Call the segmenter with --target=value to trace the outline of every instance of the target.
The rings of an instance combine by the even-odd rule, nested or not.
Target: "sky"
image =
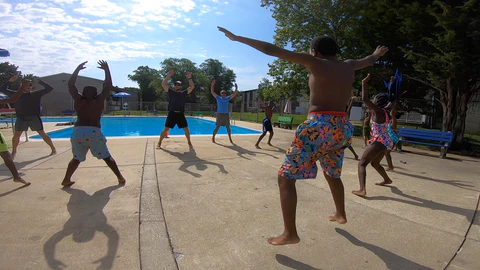
[[[114,85],[121,87],[139,87],[136,83],[129,80],[127,76],[140,66],[159,69],[161,61],[170,57],[190,59],[198,65],[208,58],[218,59],[236,73],[239,90],[255,89],[263,77],[267,77],[268,65],[276,59],[263,54],[244,44],[231,41],[222,33],[217,30],[216,26],[222,26],[237,35],[273,42],[276,21],[271,16],[271,12],[266,8],[260,6],[260,0],[59,0],[39,1],[35,0],[0,0],[0,48],[7,49],[10,53],[10,57],[0,59],[1,63],[7,61],[18,66],[23,75],[32,73],[37,76],[46,76],[64,72],[71,74],[80,62],[88,61],[86,67],[79,75],[101,79],[105,78],[103,71],[96,68],[98,60],[108,61],[112,74]]]

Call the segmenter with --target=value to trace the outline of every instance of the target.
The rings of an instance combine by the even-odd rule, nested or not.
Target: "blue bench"
[[[406,142],[406,143],[422,145],[437,147],[441,148],[440,158],[445,158],[449,147],[453,139],[453,132],[445,132],[432,130],[428,130],[409,128],[400,128],[398,132],[399,139],[399,149],[401,149],[401,142]],[[418,139],[423,141],[411,140],[413,139]],[[432,142],[425,142],[430,141]]]
[[[62,115],[69,115],[73,116],[76,112],[74,110],[70,110],[66,109],[68,110],[63,110],[62,113]]]

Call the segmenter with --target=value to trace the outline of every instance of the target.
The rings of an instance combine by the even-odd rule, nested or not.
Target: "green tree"
[[[258,88],[257,96],[263,100],[273,99],[276,96],[272,95],[273,91],[271,90],[272,88],[273,87],[271,82],[266,78],[262,78],[262,79],[258,85],[257,90]]]
[[[154,86],[154,81],[159,78],[159,74],[157,70],[146,66],[141,66],[136,69],[132,75],[128,75],[129,80],[134,81],[139,85],[140,91],[140,98],[145,102],[154,102],[158,99],[158,94]]]
[[[0,84],[7,82],[10,78],[17,74],[18,68],[18,66],[11,64],[8,62],[2,62],[4,63],[0,63]]]
[[[211,80],[215,79],[216,83],[214,87],[216,93],[219,94],[222,89],[228,92],[233,88],[236,77],[235,73],[230,69],[225,66],[221,61],[214,59],[206,59],[200,66],[200,70],[203,74],[207,80],[206,85],[202,85],[203,87],[208,88],[208,90],[204,97],[207,102],[215,105],[216,101],[210,93]]]
[[[480,0],[456,1],[442,1],[436,0],[424,7],[417,2],[410,4],[405,4],[398,14],[404,18],[400,31],[411,38],[411,43],[401,48],[409,61],[413,70],[408,77],[437,91],[438,99],[443,108],[443,117],[442,130],[454,132],[454,141],[458,146],[462,143],[464,135],[466,114],[469,102],[474,93],[480,91],[480,76],[478,72],[480,68]],[[418,20],[418,18],[425,18],[425,20]]]

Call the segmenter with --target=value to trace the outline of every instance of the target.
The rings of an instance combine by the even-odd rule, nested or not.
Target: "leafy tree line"
[[[223,89],[230,91],[234,85],[236,78],[235,72],[224,65],[221,61],[214,59],[207,59],[198,66],[190,60],[185,58],[167,58],[160,63],[160,69],[156,69],[145,66],[138,67],[128,78],[133,81],[137,82],[139,86],[139,92],[144,102],[166,101],[166,95],[161,85],[169,70],[174,70],[175,73],[169,83],[173,86],[174,81],[182,81],[184,85],[189,85],[186,76],[186,72],[192,72],[192,77],[195,84],[195,89],[190,95],[188,101],[194,103],[214,104],[216,102],[214,98],[210,93],[211,82],[214,78],[216,82],[214,89],[217,94]]]
[[[360,89],[361,78],[368,72],[373,74],[372,92],[385,92],[384,80],[388,79],[398,67],[406,79],[400,92],[404,92],[402,106],[425,113],[419,102],[406,102],[410,99],[422,99],[430,93],[443,108],[442,130],[454,132],[454,143],[461,144],[464,135],[466,115],[470,101],[480,90],[480,0],[419,0],[413,1],[397,0],[261,0],[261,5],[271,10],[273,18],[277,21],[274,39],[277,45],[297,51],[308,53],[310,42],[314,36],[325,34],[335,39],[339,45],[339,59],[365,57],[378,45],[384,45],[390,48],[388,54],[372,68],[357,73],[358,79],[355,88]],[[306,94],[308,73],[303,67],[280,60],[275,60],[270,66],[269,75],[273,77],[273,83],[266,80],[261,82],[262,95],[282,97],[292,99]]]

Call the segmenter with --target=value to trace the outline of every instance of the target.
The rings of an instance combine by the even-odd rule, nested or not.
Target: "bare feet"
[[[257,149],[261,149],[257,143],[255,146]]]
[[[17,177],[19,178],[14,178],[13,181],[15,182],[24,184],[26,186],[30,185],[31,183],[26,181],[22,178],[19,176]]]
[[[11,155],[12,160],[14,160],[16,155],[16,152],[12,152]]]
[[[190,142],[189,144],[189,148],[192,149],[194,148],[192,144]]]
[[[69,187],[75,183],[76,182],[74,182],[70,180],[63,180],[61,184],[61,185],[65,187]]]
[[[159,142],[156,147],[156,149],[161,149],[161,144]]]
[[[393,171],[394,169],[394,167],[388,167],[384,170],[387,171]]]
[[[328,217],[329,221],[336,222],[340,223],[338,224],[343,224],[347,223],[347,220],[345,216],[337,215],[337,214],[333,216],[330,216]]]
[[[268,238],[268,243],[272,245],[279,245],[296,244],[300,242],[300,238],[296,234],[292,236],[287,236],[284,232],[283,234],[276,237],[272,237]]]
[[[352,191],[352,193],[356,195],[361,197],[365,197],[366,195],[366,191],[358,190],[360,191]]]
[[[212,143],[215,143],[215,139],[216,138],[212,137]]]
[[[56,148],[52,149],[52,151],[50,155],[51,156],[58,154],[57,153],[56,149],[54,149]]]
[[[270,142],[266,144],[270,145],[268,146],[273,146]]]
[[[381,182],[375,183],[375,185],[383,186],[386,185],[392,184],[393,182],[392,180],[388,179],[389,180],[385,180]]]
[[[355,157],[355,160],[359,160],[359,159],[358,155],[355,155],[354,159]]]
[[[118,181],[120,185],[122,185],[126,183],[126,180],[122,177],[123,178],[119,178]]]
[[[230,139],[230,143],[233,144],[234,144],[232,140],[233,139]]]

